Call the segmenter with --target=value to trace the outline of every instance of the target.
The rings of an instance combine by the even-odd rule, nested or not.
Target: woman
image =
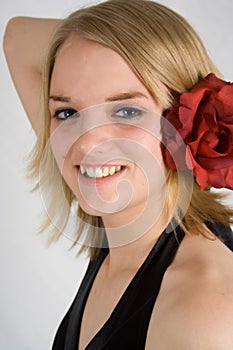
[[[228,225],[232,222],[232,210],[219,202],[220,197],[208,187],[232,189],[233,165],[232,153],[233,109],[233,85],[220,79],[220,74],[211,61],[200,39],[184,19],[166,7],[150,1],[138,0],[127,2],[120,0],[111,0],[95,6],[77,11],[63,21],[25,18],[16,18],[9,23],[5,38],[5,52],[14,82],[38,138],[31,170],[33,175],[39,176],[39,185],[44,186],[48,209],[48,218],[44,227],[52,226],[55,237],[65,230],[69,214],[78,201],[78,221],[76,243],[81,243],[80,251],[87,250],[92,258],[78,294],[58,329],[52,349],[231,349],[233,342],[233,280],[232,235]],[[43,74],[42,119],[39,105],[43,60],[48,44],[49,49]],[[15,56],[16,42],[20,42],[19,52]]]

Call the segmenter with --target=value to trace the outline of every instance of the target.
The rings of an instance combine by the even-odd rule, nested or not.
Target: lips
[[[104,178],[112,176],[117,173],[124,169],[126,167],[120,165],[116,166],[111,165],[111,166],[96,167],[84,166],[80,166],[80,171],[83,176],[90,178]]]

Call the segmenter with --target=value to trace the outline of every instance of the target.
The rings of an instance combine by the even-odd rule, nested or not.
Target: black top
[[[180,243],[184,237],[184,233],[180,229],[176,230],[177,234],[171,233],[164,231],[156,243],[130,283],[113,311],[110,317],[90,342],[86,348],[88,350],[143,350],[145,347],[146,338],[151,314],[159,291],[164,274],[174,258]],[[61,323],[56,334],[53,345],[52,350],[77,350],[78,346],[81,322],[84,309],[88,296],[96,275],[104,259],[108,253],[108,249],[103,249],[97,259],[90,262],[85,275],[78,292],[70,308]],[[221,237],[226,245],[233,251],[233,237],[231,229],[218,223],[207,225],[217,236]]]

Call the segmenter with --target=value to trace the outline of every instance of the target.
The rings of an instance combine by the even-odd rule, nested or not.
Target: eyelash
[[[115,117],[123,119],[128,119],[128,120],[136,118],[137,119],[139,119],[145,112],[146,111],[138,107],[130,106],[120,106],[122,107],[116,106],[118,107],[113,110],[112,117]],[[123,111],[123,115],[119,115],[121,111],[122,113]],[[127,115],[130,111],[131,115]]]
[[[111,113],[111,117],[116,119],[117,118],[123,120],[140,119],[143,115],[145,112],[145,110],[141,108],[133,106],[128,105],[124,106],[118,106],[120,105],[114,107]],[[52,117],[58,121],[64,121],[69,119],[76,118],[80,117],[80,113],[74,109],[72,108],[62,108],[57,110],[56,110]],[[61,117],[62,112],[63,114],[67,113],[68,115]],[[123,115],[119,115],[122,114],[123,112]]]
[[[51,117],[54,118],[59,121],[61,121],[73,118],[78,117],[80,116],[79,112],[72,108],[64,108],[56,110],[53,116]],[[68,111],[70,114],[70,115],[63,117],[59,116],[63,113],[67,113]]]

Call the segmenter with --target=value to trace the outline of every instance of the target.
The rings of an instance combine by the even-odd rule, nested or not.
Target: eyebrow
[[[138,98],[149,98],[146,95],[138,91],[133,91],[131,92],[127,92],[118,94],[111,96],[106,99],[106,102],[111,102],[115,101],[131,99]]]
[[[130,92],[126,92],[113,95],[105,99],[106,102],[110,102],[126,100],[130,99],[139,98],[148,98],[146,95],[138,91],[134,91]],[[71,100],[71,98],[70,97],[55,95],[51,95],[49,98],[50,100],[62,102],[70,102]]]
[[[57,101],[62,102],[69,102],[72,100],[68,97],[62,96],[52,95],[50,97],[49,95],[49,100]]]

